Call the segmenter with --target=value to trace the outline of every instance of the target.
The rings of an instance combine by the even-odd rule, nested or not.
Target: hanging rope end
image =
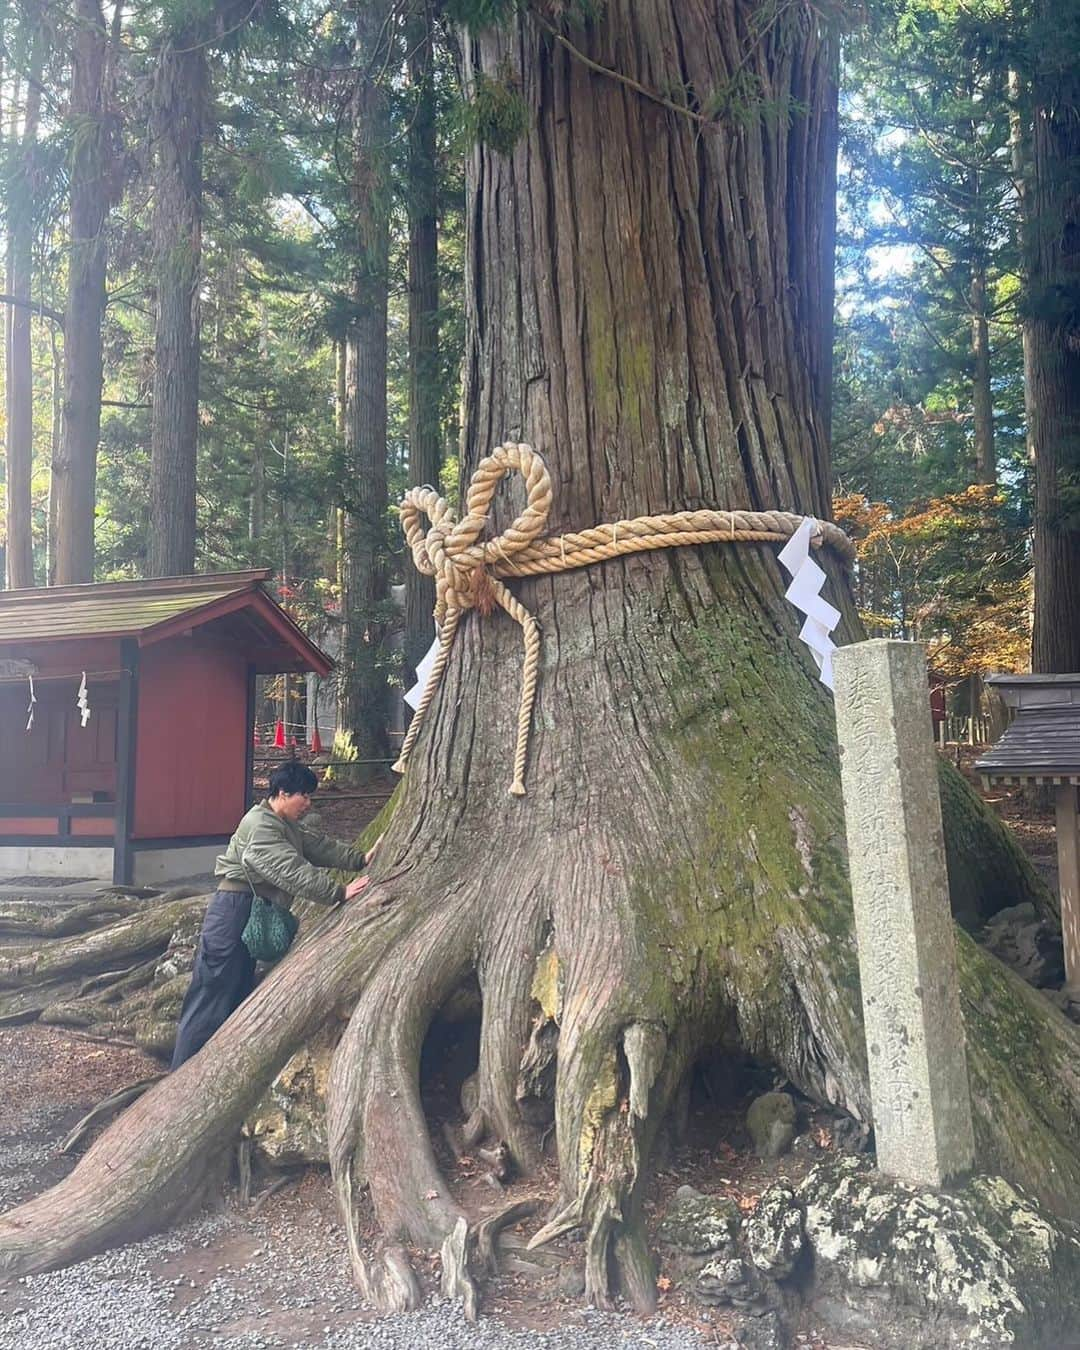
[[[526,795],[526,791],[522,778],[516,778],[510,788],[508,793],[517,797],[522,797]]]
[[[406,762],[403,758],[399,758],[391,767],[393,772],[400,774],[404,774],[406,767]]]

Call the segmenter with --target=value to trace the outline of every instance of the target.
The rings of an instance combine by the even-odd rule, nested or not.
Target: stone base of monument
[[[815,1319],[834,1332],[882,1350],[1000,1350],[1011,1345],[1026,1350],[1059,1350],[1080,1345],[1080,1227],[1051,1217],[1000,1177],[978,1177],[951,1191],[922,1190],[885,1178],[864,1158],[839,1157],[817,1165],[798,1186],[778,1185],[766,1192],[743,1234],[749,1264],[786,1301],[794,1294],[806,1302]]]

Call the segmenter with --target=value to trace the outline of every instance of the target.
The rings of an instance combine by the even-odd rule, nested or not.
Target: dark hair
[[[269,776],[269,797],[299,793],[310,795],[314,793],[318,785],[318,780],[314,772],[306,766],[295,760],[289,760],[279,765]]]

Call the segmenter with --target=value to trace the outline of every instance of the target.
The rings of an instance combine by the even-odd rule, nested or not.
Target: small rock
[[[748,1109],[746,1123],[756,1152],[762,1158],[776,1158],[787,1152],[790,1148],[795,1136],[797,1112],[794,1100],[789,1094],[781,1092],[769,1092],[755,1099]]]
[[[762,1306],[765,1301],[760,1284],[751,1270],[738,1255],[722,1255],[708,1262],[698,1272],[690,1287],[693,1295],[698,1301],[711,1306],[730,1305],[740,1310],[749,1311]]]
[[[774,1184],[762,1195],[755,1211],[746,1224],[746,1241],[751,1260],[756,1269],[778,1280],[785,1279],[791,1275],[804,1247],[803,1218],[802,1211],[793,1189],[786,1184]]]
[[[676,1194],[657,1230],[657,1238],[660,1243],[691,1254],[709,1254],[730,1249],[738,1232],[739,1212],[734,1202],[722,1197],[715,1197],[698,1194],[682,1197]]]
[[[685,1184],[678,1187],[674,1195],[675,1201],[686,1201],[701,1198],[703,1193],[691,1185]]]
[[[870,1131],[867,1125],[849,1116],[835,1118],[830,1129],[833,1143],[837,1151],[852,1154],[864,1154],[869,1147]]]
[[[739,1329],[739,1343],[743,1350],[787,1350],[792,1344],[791,1338],[785,1328],[778,1312],[771,1310],[759,1316],[748,1318]]]

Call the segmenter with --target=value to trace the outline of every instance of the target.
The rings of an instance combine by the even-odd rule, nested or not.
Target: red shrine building
[[[208,871],[249,803],[257,674],[313,672],[326,677],[333,665],[266,591],[268,570],[0,592],[0,874],[100,878],[126,884],[151,884]]]

